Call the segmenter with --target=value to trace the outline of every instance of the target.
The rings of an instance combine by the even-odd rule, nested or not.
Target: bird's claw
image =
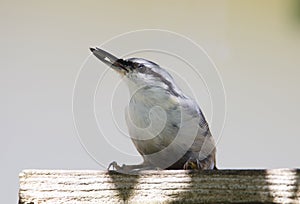
[[[188,159],[186,163],[184,164],[183,169],[188,170],[190,169],[195,170],[195,169],[202,170],[209,170],[214,169],[215,164],[213,158],[210,156],[208,156],[208,157],[202,160],[201,160],[197,158],[192,157]]]
[[[144,164],[138,165],[127,165],[123,164],[122,166],[118,165],[117,162],[114,161],[110,163],[107,169],[109,171],[112,167],[112,171],[113,170],[117,172],[122,173],[134,174],[144,170],[161,170],[160,168],[151,166],[149,164],[149,166]]]
[[[107,169],[107,170],[111,170],[110,169],[112,166],[112,170],[116,170],[117,171],[121,169],[122,167],[118,165],[116,161],[114,161],[110,163]]]
[[[186,170],[190,170],[201,169],[201,165],[198,159],[190,159],[184,164],[183,169]]]

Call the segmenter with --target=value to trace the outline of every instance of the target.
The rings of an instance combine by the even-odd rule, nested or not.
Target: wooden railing
[[[144,171],[137,175],[129,175],[103,171],[75,170],[24,170],[20,175],[19,203],[35,204],[46,203],[235,203],[300,203],[300,169],[276,169],[274,170],[227,170],[205,171],[168,170],[160,171]]]

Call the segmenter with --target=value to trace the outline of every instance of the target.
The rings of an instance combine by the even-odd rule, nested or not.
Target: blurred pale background
[[[227,118],[224,131],[218,146],[218,168],[268,168],[299,167],[299,146],[300,82],[300,3],[296,1],[256,0],[258,1],[154,1],[149,2],[133,1],[62,1],[0,1],[0,21],[1,25],[0,42],[0,66],[1,112],[0,175],[1,181],[0,190],[3,203],[17,203],[18,173],[23,169],[30,168],[53,169],[103,169],[90,158],[81,145],[77,137],[72,118],[72,91],[77,72],[84,59],[89,55],[88,46],[98,45],[116,35],[137,29],[154,28],[170,30],[189,37],[202,46],[217,65],[227,93]]]

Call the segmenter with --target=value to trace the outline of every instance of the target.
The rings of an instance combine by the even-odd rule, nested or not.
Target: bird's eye
[[[144,64],[140,64],[139,63],[138,68],[137,70],[141,73],[146,72],[146,66],[142,65]]]

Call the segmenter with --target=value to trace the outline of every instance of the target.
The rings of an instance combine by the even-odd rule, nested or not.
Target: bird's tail
[[[214,166],[213,170],[218,170],[217,166],[216,165],[216,156],[214,156]]]

